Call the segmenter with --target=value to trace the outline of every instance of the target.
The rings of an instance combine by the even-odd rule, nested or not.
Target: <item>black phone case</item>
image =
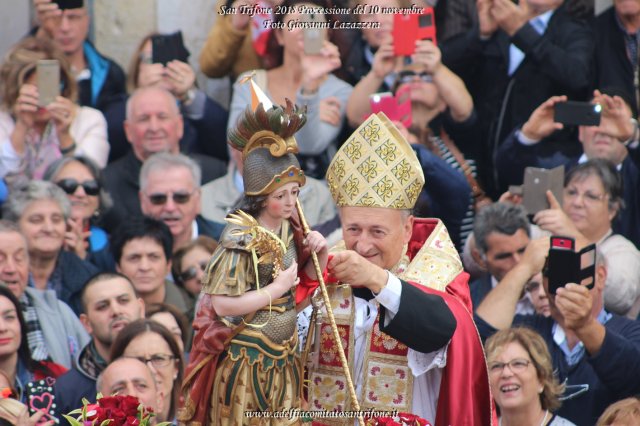
[[[598,126],[600,123],[600,105],[584,102],[566,101],[568,102],[557,103],[554,107],[554,121],[560,123],[568,125]]]
[[[56,3],[61,10],[69,9],[73,9],[80,8],[84,6],[84,1],[82,0],[53,0],[53,3]]]
[[[556,294],[557,289],[563,287],[569,283],[574,283],[581,284],[585,279],[590,279],[591,284],[585,286],[590,289],[595,285],[595,257],[593,264],[587,266],[582,268],[581,263],[581,259],[583,255],[591,251],[595,251],[595,244],[590,245],[577,252],[572,247],[571,249],[554,247],[552,243],[547,260],[547,264],[545,268],[545,274],[548,279],[548,290],[550,294]],[[564,239],[573,240],[573,239],[565,237],[559,237]]]
[[[182,34],[180,31],[173,34],[167,35],[158,35],[152,37],[152,59],[153,63],[162,63],[165,67],[169,61],[178,60],[184,62],[188,61],[189,52],[184,45]]]

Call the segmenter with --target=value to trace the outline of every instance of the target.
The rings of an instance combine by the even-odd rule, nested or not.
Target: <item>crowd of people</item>
[[[395,54],[393,14],[375,13],[377,7],[411,7],[407,0],[218,0],[216,10],[256,6],[257,13],[219,13],[193,68],[183,56],[157,62],[157,32],[129,43],[137,46],[127,73],[90,42],[91,1],[32,0],[37,25],[4,56],[0,70],[0,424],[53,424],[100,393],[136,396],[155,415],[152,421],[191,425],[255,424],[246,412],[299,409],[323,412],[369,409],[412,413],[435,425],[632,425],[640,423],[640,110],[640,0],[617,0],[597,17],[586,0],[418,0],[418,6],[434,8],[437,38],[416,41],[410,57]],[[550,289],[548,257],[554,235],[572,239],[577,249],[595,244],[592,288],[577,282]],[[289,24],[309,19],[297,6],[363,9],[361,14],[324,15],[325,21],[361,21],[363,29],[323,31],[320,51],[309,52],[305,30]],[[546,208],[531,212],[523,201],[522,186],[528,167],[551,169],[561,166],[565,172],[562,191],[545,193]],[[556,121],[556,107],[569,100],[599,106],[599,124],[573,126]],[[412,114],[396,121],[372,110],[371,98],[384,92],[407,96]],[[231,81],[230,105],[220,104],[197,86],[196,72]],[[42,72],[45,59],[59,67],[58,95],[45,104]],[[353,424],[354,419],[314,418],[315,424]],[[295,424],[302,419],[261,419],[263,424]],[[327,283],[326,300],[318,282]]]

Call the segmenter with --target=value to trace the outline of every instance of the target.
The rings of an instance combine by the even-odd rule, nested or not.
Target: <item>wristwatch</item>
[[[638,120],[632,117],[630,120],[631,123],[634,127],[634,129],[631,137],[627,140],[622,142],[625,146],[629,145],[631,143],[636,141],[640,139],[639,130],[639,125]]]
[[[189,105],[195,100],[196,96],[196,91],[194,88],[190,88],[184,95],[181,100],[183,104],[188,106]]]

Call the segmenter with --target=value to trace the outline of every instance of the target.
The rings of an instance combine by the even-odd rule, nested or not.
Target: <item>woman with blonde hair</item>
[[[29,37],[17,44],[6,57],[0,69],[0,96],[2,100],[0,114],[0,178],[10,175],[23,175],[29,178],[41,178],[49,164],[62,156],[85,155],[102,167],[106,165],[109,151],[106,122],[100,112],[91,108],[76,105],[77,85],[70,71],[69,65],[63,53],[55,48],[49,41]],[[60,95],[47,105],[43,105],[37,85],[38,62],[42,60],[57,60],[59,64],[60,82]]]
[[[619,401],[609,406],[598,420],[596,426],[632,426],[640,424],[640,397],[631,397]]]
[[[552,361],[544,339],[536,332],[527,328],[512,328],[499,331],[488,339],[485,344],[491,391],[500,412],[499,426],[569,426],[573,423],[552,413],[561,406],[559,399],[564,390],[564,386],[559,384],[553,373]]]

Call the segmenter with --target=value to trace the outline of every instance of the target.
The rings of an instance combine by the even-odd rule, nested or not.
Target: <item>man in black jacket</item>
[[[479,25],[468,32],[452,39],[442,47],[444,63],[464,79],[473,97],[481,122],[485,123],[482,141],[486,155],[482,162],[485,167],[493,166],[493,154],[510,130],[526,121],[533,110],[552,95],[567,95],[570,99],[587,100],[592,79],[593,36],[587,24],[575,20],[566,13],[561,0],[526,0],[515,4],[510,0],[478,0]],[[558,145],[559,150],[577,148]]]
[[[622,88],[633,101],[631,105],[635,116],[639,113],[640,101],[638,94],[638,85],[639,59],[638,38],[640,31],[640,2],[635,1],[613,0],[614,5],[599,15],[594,22],[594,31],[596,47],[595,52],[596,87],[608,87],[613,86]]]

